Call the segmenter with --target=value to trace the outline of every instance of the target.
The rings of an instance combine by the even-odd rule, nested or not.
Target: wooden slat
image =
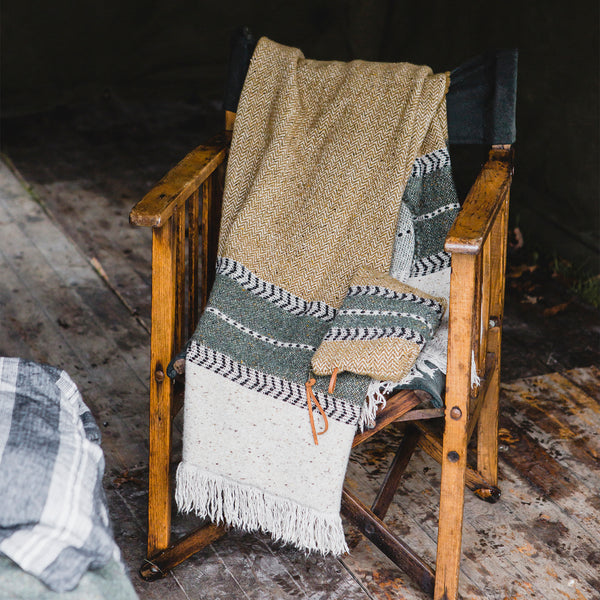
[[[174,225],[171,221],[162,227],[153,230],[152,269],[152,316],[151,351],[149,461],[148,555],[151,556],[168,547],[170,539],[171,516],[170,471],[171,436],[171,408],[173,387],[170,380],[166,375],[166,367],[174,352],[174,336],[176,300],[176,289],[175,278],[176,264],[174,244],[175,240]]]
[[[374,435],[383,428],[397,419],[422,402],[411,390],[404,390],[394,395],[388,399],[385,407],[380,411],[377,414],[375,427],[356,434],[353,441],[352,447],[354,448]]]
[[[199,191],[195,190],[188,200],[188,319],[188,324],[187,334],[190,338],[195,329],[199,316],[199,220],[200,202]]]
[[[181,563],[194,554],[225,535],[229,531],[227,527],[214,524],[208,524],[192,532],[165,550],[151,557],[145,561],[139,571],[142,578],[148,581],[153,581],[161,578],[167,575],[170,570]]]
[[[480,315],[480,325],[479,332],[480,342],[477,363],[480,369],[484,370],[487,353],[487,349],[488,331],[490,327],[489,321],[492,290],[491,283],[493,275],[491,257],[492,251],[491,247],[493,242],[493,232],[486,240],[483,247],[482,260],[482,301]],[[479,377],[483,376],[483,372],[479,372]],[[497,218],[500,218],[500,213]]]
[[[492,353],[488,353],[485,364],[485,370],[481,377],[481,382],[479,387],[477,396],[470,401],[470,409],[469,422],[467,430],[467,439],[470,441],[473,432],[479,420],[480,414],[492,382],[497,370],[497,360],[496,355]]]
[[[175,241],[175,282],[176,286],[175,293],[175,338],[174,342],[175,346],[175,352],[179,351],[185,338],[186,315],[185,308],[185,277],[186,273],[185,254],[185,202],[181,207],[177,207],[173,214]]]
[[[478,423],[477,467],[482,476],[496,486],[498,481],[498,426],[501,359],[501,344],[504,303],[506,259],[508,220],[509,194],[508,192],[492,229],[489,241],[490,247],[489,267],[490,273],[488,307],[489,305],[488,322],[490,318],[495,322],[489,324],[487,339],[487,350],[493,353],[496,358],[496,367],[490,379]]]
[[[416,409],[412,410],[405,414],[395,419],[396,423],[423,420],[438,419],[444,416],[444,408],[430,408],[428,409]]]
[[[472,316],[473,322],[471,346],[477,374],[480,378],[483,375],[484,363],[480,361],[481,335],[482,326],[481,321],[482,288],[483,268],[482,253],[475,255],[475,266],[474,307]],[[471,397],[478,395],[478,385],[471,386]]]
[[[211,268],[209,256],[211,219],[213,194],[213,177],[209,177],[202,185],[202,214],[201,229],[202,261],[200,299],[201,311],[203,311],[208,301],[210,282],[210,268]]]
[[[446,239],[445,248],[447,252],[456,253],[476,254],[481,251],[484,241],[491,230],[496,215],[505,199],[509,189],[512,176],[512,151],[491,149],[488,162],[487,161],[472,187],[457,218]]]
[[[225,111],[225,130],[228,131],[232,131],[234,127],[236,117],[236,113],[231,111]]]
[[[182,204],[214,171],[225,159],[228,147],[228,140],[226,135],[219,135],[214,138],[206,145],[199,146],[191,152],[157,183],[132,210],[130,214],[130,223],[140,226],[160,227],[170,217],[175,207]]]

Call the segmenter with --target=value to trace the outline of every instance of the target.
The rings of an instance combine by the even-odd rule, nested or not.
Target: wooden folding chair
[[[452,256],[448,361],[444,409],[421,408],[419,395],[408,390],[395,394],[377,416],[375,428],[356,435],[354,447],[393,423],[406,422],[405,434],[371,509],[344,488],[341,512],[379,548],[437,600],[457,598],[465,485],[485,501],[496,502],[500,496],[497,479],[499,381],[509,195],[512,173],[516,71],[516,51],[504,51],[483,56],[452,72],[448,101],[450,143],[492,145],[488,157],[466,197],[458,217],[447,238],[445,248]],[[130,212],[131,223],[152,227],[152,293],[148,558],[139,572],[146,580],[156,579],[227,532],[225,526],[207,524],[174,543],[171,539],[171,432],[173,419],[181,407],[183,393],[166,375],[166,367],[187,336],[191,335],[206,303],[214,276],[223,179],[236,105],[255,41],[244,31],[233,46],[226,106],[226,131],[191,152],[158,183]],[[418,446],[442,465],[437,555],[435,571],[393,534],[383,521],[408,460]],[[467,464],[467,446],[477,426],[477,467]],[[472,354],[481,384],[474,390],[471,384]]]

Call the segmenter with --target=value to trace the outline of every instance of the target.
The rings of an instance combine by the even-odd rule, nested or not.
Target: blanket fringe
[[[477,373],[477,367],[475,359],[475,355],[472,351],[471,362],[471,387],[474,388],[481,386],[481,379]]]
[[[339,512],[325,513],[289,500],[215,474],[208,473],[183,461],[177,469],[176,500],[180,512],[193,512],[199,516],[220,524],[224,523],[246,531],[262,531],[268,533],[276,541],[292,544],[304,550],[339,556],[349,551],[345,540],[341,518]]]
[[[362,408],[358,423],[358,429],[362,432],[366,429],[374,428],[377,411],[384,408],[386,404],[386,394],[393,392],[398,382],[382,381],[372,379],[369,384],[365,402]]]

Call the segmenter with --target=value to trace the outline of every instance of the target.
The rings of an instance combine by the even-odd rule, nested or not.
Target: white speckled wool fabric
[[[403,64],[321,62],[306,60],[298,49],[288,48],[262,38],[254,52],[238,108],[226,179],[216,279],[210,300],[187,350],[183,458],[178,470],[176,496],[180,509],[248,530],[268,531],[274,538],[308,550],[337,554],[347,551],[339,514],[342,486],[352,441],[363,410],[370,377],[346,371],[338,376],[335,391],[328,392],[329,376],[313,376],[310,360],[330,328],[356,270],[362,266],[389,273],[401,200],[418,158],[444,149],[447,135],[445,104],[447,74],[434,75],[428,67]],[[328,422],[307,398],[305,383],[314,377],[313,392]]]

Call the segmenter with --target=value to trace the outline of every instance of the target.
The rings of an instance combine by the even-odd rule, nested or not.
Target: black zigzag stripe
[[[425,339],[421,334],[411,329],[403,327],[369,328],[360,327],[354,328],[349,328],[331,327],[324,338],[324,341],[365,341],[394,338],[401,338],[415,343],[422,347],[425,343]]]
[[[450,164],[450,156],[447,148],[443,148],[416,158],[412,168],[411,177],[419,177],[444,167]]]
[[[411,277],[427,275],[451,267],[451,257],[449,253],[442,251],[443,252],[419,259],[414,262],[411,268]]]
[[[397,292],[383,286],[370,285],[364,286],[351,286],[348,291],[348,296],[363,296],[365,295],[382,297],[388,299],[396,299],[411,302],[429,307],[439,314],[443,313],[443,306],[438,302],[430,298],[425,298],[409,292],[405,293]]]
[[[246,388],[302,408],[306,406],[306,392],[304,387],[294,383],[245,366],[233,360],[224,354],[201,345],[196,342],[192,341],[187,352],[187,359],[196,364]],[[345,424],[355,426],[360,415],[360,407],[353,404],[327,394],[316,391],[315,395],[329,418]]]
[[[217,262],[217,273],[228,277],[235,281],[246,290],[290,313],[299,316],[312,316],[328,322],[334,320],[336,309],[321,301],[308,302],[271,283],[262,280],[237,261],[226,257],[218,257]]]

